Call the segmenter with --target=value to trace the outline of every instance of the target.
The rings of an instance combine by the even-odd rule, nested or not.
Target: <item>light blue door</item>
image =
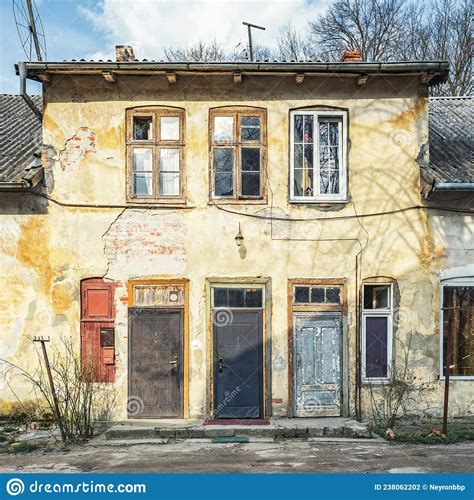
[[[295,313],[294,318],[294,412],[296,416],[304,417],[329,416],[340,416],[341,409],[341,315],[336,313]]]

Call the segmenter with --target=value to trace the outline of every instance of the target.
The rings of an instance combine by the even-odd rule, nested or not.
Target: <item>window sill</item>
[[[379,385],[392,382],[392,378],[363,378],[362,380],[362,384],[366,386],[370,386],[371,384],[375,385]]]
[[[315,206],[321,208],[329,208],[334,205],[341,205],[348,204],[350,200],[344,199],[346,200],[298,200],[290,199],[289,202],[290,204],[301,205],[306,205]]]
[[[453,376],[452,374],[449,378],[449,381],[474,381],[474,376]],[[439,377],[439,380],[443,382],[445,381],[445,377],[444,375]]]
[[[151,206],[164,207],[185,207],[187,204],[187,198],[177,197],[175,198],[158,198],[154,199],[150,198],[145,199],[141,198],[131,198],[127,200],[127,204],[132,206],[135,205]]]
[[[216,205],[267,205],[268,201],[266,197],[265,198],[253,199],[233,199],[215,198],[211,198],[208,203],[209,206]]]

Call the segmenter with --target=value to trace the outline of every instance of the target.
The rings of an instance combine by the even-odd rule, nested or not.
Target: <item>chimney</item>
[[[344,51],[341,58],[341,62],[361,62],[361,54],[359,50],[347,50],[345,51]]]
[[[115,46],[116,56],[116,61],[119,62],[134,61],[135,59],[133,48],[132,46],[128,45],[117,45]]]

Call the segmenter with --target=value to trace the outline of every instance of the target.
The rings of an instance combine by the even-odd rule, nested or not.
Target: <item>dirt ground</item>
[[[313,440],[288,440],[280,442],[254,442],[242,444],[216,444],[208,442],[189,441],[166,444],[139,444],[123,446],[101,446],[93,442],[85,446],[73,446],[67,452],[54,449],[49,451],[37,450],[29,453],[0,455],[0,473],[23,472],[157,472],[167,473],[190,472],[223,473],[342,472],[372,473],[377,472],[400,473],[440,473],[445,472],[474,473],[474,442],[446,445],[426,445],[398,444],[381,441],[347,441],[332,442]]]

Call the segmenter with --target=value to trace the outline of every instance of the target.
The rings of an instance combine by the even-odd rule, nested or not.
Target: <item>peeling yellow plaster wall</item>
[[[132,278],[181,277],[190,279],[190,416],[207,414],[209,365],[205,286],[207,277],[271,277],[272,298],[271,335],[272,347],[272,396],[283,401],[273,406],[274,415],[286,415],[288,407],[287,280],[293,278],[346,278],[348,290],[349,409],[354,412],[355,360],[355,256],[363,246],[361,278],[381,275],[396,278],[400,291],[400,309],[402,317],[395,332],[397,340],[406,340],[409,332],[415,331],[419,341],[412,358],[421,378],[434,381],[434,412],[441,410],[442,386],[438,383],[436,279],[432,275],[432,265],[442,266],[447,242],[431,244],[432,230],[426,214],[417,210],[357,220],[355,214],[389,211],[420,204],[418,153],[427,140],[427,101],[417,82],[401,77],[388,83],[374,79],[361,89],[350,78],[308,79],[303,89],[292,80],[263,77],[237,85],[223,77],[180,79],[175,86],[169,86],[165,78],[138,79],[127,77],[113,85],[94,77],[72,78],[65,76],[46,85],[43,141],[54,149],[52,198],[65,202],[120,205],[125,203],[125,110],[130,107],[150,105],[172,105],[186,109],[185,162],[187,209],[125,210],[115,208],[89,209],[60,207],[52,203],[46,205],[44,214],[12,215],[8,209],[1,216],[14,226],[1,257],[2,273],[12,285],[0,290],[0,304],[9,304],[9,314],[0,320],[0,340],[12,360],[28,363],[34,359],[30,333],[50,335],[53,341],[60,335],[69,335],[79,343],[79,297],[80,279],[105,276],[116,280],[116,323],[118,418],[126,417],[128,320],[126,303],[127,281]],[[353,217],[342,221],[301,223],[280,221],[270,222],[222,212],[209,204],[208,116],[210,108],[230,105],[258,106],[267,109],[268,139],[268,205],[233,205],[235,211],[296,218],[347,216]],[[314,105],[335,106],[349,110],[349,203],[331,211],[288,203],[289,110]],[[81,154],[62,169],[60,157],[69,142],[83,127],[95,135],[95,153]],[[465,413],[469,385],[454,384],[452,414]],[[244,238],[245,258],[240,254],[234,239],[240,222]],[[0,388],[3,399],[8,397],[7,388]]]

